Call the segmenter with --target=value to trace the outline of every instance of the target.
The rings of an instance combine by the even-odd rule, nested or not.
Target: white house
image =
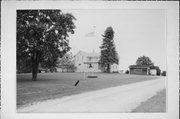
[[[114,63],[114,65],[113,63],[110,67],[110,71],[113,72],[118,72],[118,68],[119,66],[118,65]]]
[[[156,76],[157,74],[157,69],[150,69],[150,75]]]
[[[102,72],[102,68],[99,62],[100,57],[100,53],[97,53],[93,51],[92,53],[88,53],[83,51],[79,51],[74,57],[74,61],[75,65],[77,68],[76,72]],[[111,65],[110,70],[112,72],[118,72],[118,65],[114,63],[114,64]]]

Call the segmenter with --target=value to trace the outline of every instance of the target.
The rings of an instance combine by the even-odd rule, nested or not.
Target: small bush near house
[[[51,67],[50,70],[51,73],[56,72],[57,72],[57,71],[55,67]]]
[[[166,76],[166,71],[163,71],[162,74],[162,76]]]
[[[157,72],[157,76],[160,76],[161,75],[161,71],[158,67]]]
[[[120,73],[118,71],[114,71],[111,73]]]
[[[129,70],[125,70],[127,71],[124,73],[129,74]]]

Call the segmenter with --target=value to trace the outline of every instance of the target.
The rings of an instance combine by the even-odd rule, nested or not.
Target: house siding
[[[74,61],[75,65],[77,68],[76,72],[103,72],[103,68],[101,66],[99,62],[100,57],[100,53],[94,53],[96,52],[88,53],[81,51],[79,51],[75,56]],[[118,65],[116,64],[112,64],[110,68],[111,68],[111,72],[118,72]],[[91,66],[93,67],[90,67]]]

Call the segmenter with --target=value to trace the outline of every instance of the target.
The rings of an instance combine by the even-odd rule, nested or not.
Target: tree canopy
[[[61,12],[63,11],[59,10],[17,10],[17,71],[22,70],[22,67],[25,68],[27,64],[28,71],[30,68],[33,74],[33,80],[37,80],[37,73],[39,65],[40,64],[45,67],[48,68],[56,66],[58,57],[63,57],[64,54],[70,50],[68,35],[74,33],[75,26],[74,23],[75,18],[72,14],[66,13],[66,14]]]
[[[58,63],[58,67],[62,69],[63,71],[66,70],[64,71],[69,72],[70,71],[71,72],[75,71],[77,67],[75,65],[73,61],[73,58],[72,53],[66,53],[63,57],[59,59]]]
[[[117,64],[119,63],[118,52],[117,54],[114,42],[114,31],[112,27],[107,27],[104,33],[103,38],[102,46],[100,47],[101,51],[100,62],[103,67],[105,66],[107,67],[106,70],[108,73],[110,70],[110,64],[116,63]]]
[[[141,65],[150,66],[154,66],[154,64],[150,59],[149,57],[145,56],[141,56],[140,58],[139,56],[136,62],[136,66],[137,65],[143,66]]]

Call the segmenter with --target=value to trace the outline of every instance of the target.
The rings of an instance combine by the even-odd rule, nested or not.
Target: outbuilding
[[[145,66],[141,65],[143,66],[137,65],[131,65],[129,66],[130,72],[128,73],[132,74],[145,75],[149,75],[150,70],[150,66]]]
[[[130,65],[129,68],[130,72],[128,73],[132,74],[145,75],[152,75],[153,76],[160,75],[160,71],[161,72],[158,66],[153,66],[139,65]]]

